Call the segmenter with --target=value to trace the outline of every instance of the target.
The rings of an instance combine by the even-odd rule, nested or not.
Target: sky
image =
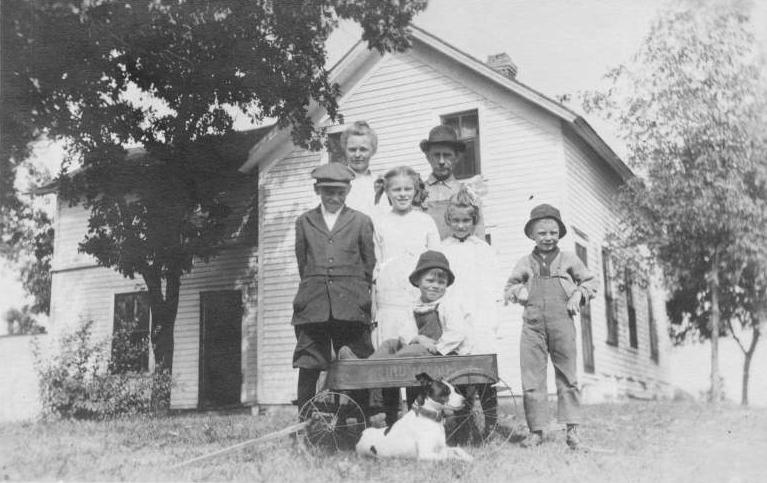
[[[483,62],[488,55],[506,52],[518,68],[517,80],[551,97],[597,87],[603,74],[612,67],[628,62],[648,32],[652,19],[667,2],[658,0],[430,0],[427,10],[415,18],[415,24]],[[353,24],[343,22],[328,42],[329,65],[333,65],[359,38],[360,30]],[[9,307],[22,305],[23,294],[11,271],[0,263],[0,315]],[[755,32],[762,42],[767,46],[767,1],[755,0],[754,24],[760,26]],[[692,388],[705,383],[700,374],[706,363],[686,364],[677,378]],[[41,154],[41,161],[55,167],[62,153],[53,146]],[[592,121],[608,142],[614,138],[604,125]],[[767,405],[767,383],[753,389],[765,393],[761,397]],[[736,352],[724,357],[729,361],[741,360]],[[727,362],[733,366],[737,372],[737,364]],[[737,393],[733,384],[731,393]]]

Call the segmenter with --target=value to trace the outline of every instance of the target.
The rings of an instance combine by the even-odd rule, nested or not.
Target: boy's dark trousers
[[[554,366],[558,400],[558,422],[566,424],[578,424],[579,420],[580,395],[577,382],[577,358],[576,335],[574,323],[567,311],[567,297],[559,280],[553,277],[534,277],[528,284],[529,294],[523,317],[524,321],[520,346],[520,356],[524,407],[529,431],[542,431],[548,424],[547,383],[547,357],[549,354]]]
[[[330,320],[324,323],[303,324],[295,327],[297,343],[293,358],[293,365],[299,369],[297,389],[297,402],[299,413],[306,403],[313,398],[316,392],[316,387],[321,371],[326,369],[331,359],[330,348],[337,352],[342,346],[348,346],[359,358],[367,358],[374,352],[370,336],[370,325],[358,322]],[[358,402],[367,404],[367,391],[352,391],[351,397]]]

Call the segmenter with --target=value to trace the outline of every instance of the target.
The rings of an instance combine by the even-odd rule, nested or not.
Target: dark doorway
[[[241,291],[216,291],[214,292],[201,292],[200,321],[200,380],[199,405],[201,409],[231,407],[241,404],[240,398],[242,378],[241,369],[241,348],[242,296]]]

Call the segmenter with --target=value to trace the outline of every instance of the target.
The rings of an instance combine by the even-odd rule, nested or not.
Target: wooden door
[[[241,404],[240,398],[242,381],[241,364],[242,339],[241,335],[242,317],[242,295],[240,291],[201,292],[200,327],[200,376],[199,407],[204,408],[216,408],[236,406]]]

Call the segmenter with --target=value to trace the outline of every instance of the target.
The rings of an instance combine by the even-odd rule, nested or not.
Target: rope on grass
[[[170,468],[173,469],[177,469],[190,464],[195,463],[237,450],[251,445],[261,443],[279,438],[302,430],[308,425],[310,421],[305,421],[287,427],[281,430],[256,438],[252,439],[206,454],[187,460]]]

